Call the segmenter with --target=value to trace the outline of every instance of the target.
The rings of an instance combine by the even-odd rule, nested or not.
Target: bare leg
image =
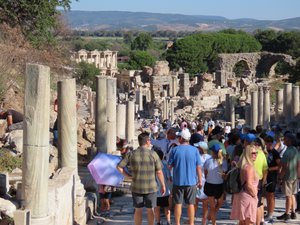
[[[174,211],[175,223],[176,225],[180,225],[180,220],[182,212],[182,204],[175,204]]]
[[[295,195],[292,195],[291,198],[291,203],[292,201],[291,207],[291,211],[294,212],[295,212],[296,206],[296,202]]]
[[[142,212],[143,208],[135,208],[134,219],[134,224],[137,225],[142,225]]]
[[[188,206],[187,204],[187,210],[188,214],[189,222],[190,225],[194,225],[194,219],[195,215],[194,210],[194,206],[193,204],[189,204]]]
[[[253,225],[253,224],[248,217],[247,219],[246,219],[244,224],[247,225]]]
[[[217,198],[216,211],[215,213],[217,214],[217,213],[223,204],[224,200],[223,196],[224,194],[218,199]]]
[[[172,222],[171,221],[171,217],[170,219],[171,215],[170,217],[171,212],[170,214],[170,210],[167,206],[165,209],[164,207],[164,212],[168,223]]]
[[[203,201],[202,199],[202,211],[203,209],[202,216],[202,223],[203,225],[206,224],[208,213],[208,199],[204,199]]]
[[[160,216],[161,218],[160,213],[160,207],[158,206],[156,207],[155,208],[155,217],[156,223],[159,223],[160,221]]]
[[[290,196],[286,196],[286,214],[290,214],[290,213],[292,206],[292,197]]]
[[[210,208],[209,214],[213,225],[216,225],[216,207],[215,198],[210,196],[209,198],[208,196],[208,201]]]
[[[154,208],[147,208],[147,213],[148,225],[154,225]]]

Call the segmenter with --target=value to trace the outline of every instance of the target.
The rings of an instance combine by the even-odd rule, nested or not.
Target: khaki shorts
[[[291,195],[297,194],[298,190],[298,184],[297,179],[295,180],[291,180],[283,181],[282,186],[282,190],[286,197],[287,196],[293,196]]]

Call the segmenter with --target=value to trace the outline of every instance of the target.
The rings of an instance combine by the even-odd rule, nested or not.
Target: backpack
[[[240,173],[241,169],[236,167],[232,169],[227,173],[227,178],[226,178],[224,183],[225,185],[225,191],[230,194],[234,194],[239,193],[242,189],[245,183],[243,185],[241,184]]]

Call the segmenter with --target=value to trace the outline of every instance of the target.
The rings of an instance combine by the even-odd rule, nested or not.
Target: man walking
[[[284,143],[287,147],[287,148],[281,160],[281,171],[279,175],[279,180],[282,184],[283,192],[286,197],[286,206],[285,213],[277,218],[279,220],[283,220],[286,222],[292,219],[296,219],[295,206],[296,208],[295,201],[295,196],[294,196],[297,192],[297,171],[300,167],[300,154],[295,146],[296,140],[295,136],[291,133],[287,133],[284,137]]]
[[[202,174],[200,164],[200,155],[198,149],[190,145],[189,146],[189,142],[191,135],[187,128],[178,133],[179,137],[179,141],[180,145],[176,147],[171,151],[168,163],[169,164],[169,168],[173,168],[173,197],[175,205],[174,215],[176,225],[180,225],[180,220],[182,212],[182,205],[184,200],[187,205],[189,222],[190,225],[194,225],[194,207],[196,196],[196,186],[202,187]]]
[[[118,164],[117,169],[125,176],[131,176],[123,169],[128,165],[130,165],[132,177],[132,184],[131,189],[132,191],[133,205],[135,209],[134,217],[134,221],[135,225],[142,225],[142,213],[143,207],[147,207],[147,216],[149,225],[154,225],[154,208],[156,207],[157,191],[157,185],[155,179],[156,175],[161,185],[161,194],[164,195],[165,191],[165,186],[164,179],[161,166],[161,162],[156,152],[150,150],[151,145],[149,135],[149,134],[145,132],[138,135],[139,148],[127,154],[122,161]]]

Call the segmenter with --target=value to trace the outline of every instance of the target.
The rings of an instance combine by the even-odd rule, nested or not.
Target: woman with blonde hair
[[[223,186],[225,172],[228,170],[227,160],[223,156],[222,149],[219,144],[214,144],[210,149],[212,153],[212,157],[205,162],[203,166],[206,180],[204,186],[204,193],[208,198],[208,203],[210,208],[209,213],[209,219],[211,219],[213,225],[216,225],[216,215],[219,209],[223,205],[224,184]]]
[[[253,145],[247,145],[237,165],[241,170],[240,177],[243,188],[241,192],[234,195],[232,209],[230,218],[235,220],[239,220],[239,225],[250,225],[255,223],[256,221],[257,208],[258,198],[257,200],[258,184],[259,179],[254,166],[254,162],[258,153],[257,146]]]

